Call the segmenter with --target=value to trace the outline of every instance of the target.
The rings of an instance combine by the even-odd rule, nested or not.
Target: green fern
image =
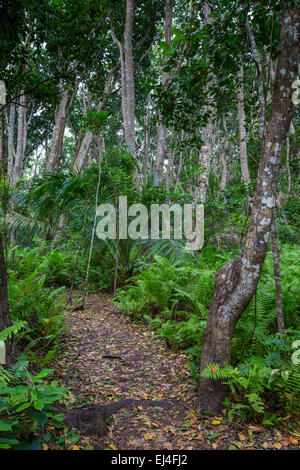
[[[20,321],[17,321],[12,325],[6,328],[0,332],[0,340],[5,341],[13,335],[15,335],[28,324],[26,323],[28,322],[19,320]]]

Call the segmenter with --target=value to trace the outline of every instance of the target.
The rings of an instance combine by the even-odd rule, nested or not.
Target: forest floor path
[[[96,405],[108,405],[120,400],[134,399],[130,405],[116,411],[108,421],[108,433],[103,437],[97,436],[96,430],[84,434],[76,447],[83,448],[122,450],[159,450],[226,449],[289,448],[297,443],[297,438],[292,442],[293,436],[283,436],[278,430],[270,431],[261,426],[251,426],[241,423],[230,423],[221,416],[200,419],[195,416],[195,384],[190,375],[187,356],[182,352],[173,352],[166,345],[164,340],[157,337],[147,326],[133,322],[128,316],[121,313],[108,297],[102,295],[90,294],[86,299],[84,310],[66,314],[66,330],[62,339],[62,356],[55,366],[57,379],[62,384],[71,388],[71,395],[74,399],[73,407],[84,406],[89,403]]]

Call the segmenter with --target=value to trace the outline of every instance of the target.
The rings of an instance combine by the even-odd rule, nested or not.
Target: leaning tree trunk
[[[240,256],[229,261],[217,271],[215,278],[215,290],[209,313],[207,325],[203,338],[203,349],[200,370],[215,362],[222,367],[230,362],[232,340],[236,324],[256,291],[258,282],[266,255],[271,231],[272,220],[276,197],[278,176],[280,168],[282,148],[288,132],[292,117],[293,108],[292,99],[292,84],[297,74],[299,56],[300,8],[294,10],[284,7],[283,13],[278,61],[272,99],[272,104],[269,122],[267,127],[252,208],[250,223],[244,248]],[[220,382],[200,377],[198,396],[198,410],[220,411],[227,390]]]

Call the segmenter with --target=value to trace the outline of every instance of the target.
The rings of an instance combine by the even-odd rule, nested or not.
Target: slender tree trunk
[[[78,170],[80,171],[83,167],[91,146],[93,142],[93,140],[97,140],[97,136],[93,135],[93,133],[88,130],[85,134],[83,140],[82,140],[78,150],[75,154],[72,164],[72,170]],[[113,93],[113,75],[116,68],[117,67],[113,67],[110,72],[105,84],[103,94],[103,98],[99,102],[97,106],[97,112],[102,112],[105,103],[107,98]],[[101,154],[105,151],[104,138],[102,134],[98,139],[98,145],[101,141],[100,149],[102,149]],[[84,109],[84,115],[86,115],[87,110],[89,106],[91,100],[91,96],[89,94],[88,107]]]
[[[277,231],[276,222],[276,215],[274,210],[272,226],[271,229],[271,243],[272,247],[273,263],[274,277],[276,289],[276,304],[277,318],[278,332],[284,335],[285,331],[282,300],[282,289],[280,271],[280,248],[279,248]]]
[[[0,169],[3,168],[4,168],[4,158],[3,151],[4,147],[3,136],[4,136],[3,129],[3,113],[2,104],[0,104]]]
[[[211,160],[214,152],[215,140],[215,109],[213,105],[213,97],[208,94],[208,104],[205,108],[204,113],[209,112],[209,117],[206,126],[202,130],[202,135],[203,145],[199,154],[199,162],[202,170],[198,177],[198,183],[195,189],[193,199],[194,204],[200,202],[204,203],[206,199],[209,177],[211,166]],[[212,24],[214,19],[209,16],[211,12],[209,5],[205,2],[203,6],[203,11],[206,24]],[[214,83],[216,79],[213,73],[208,84],[208,91]]]
[[[175,177],[175,181],[174,192],[176,193],[180,182],[180,178],[182,169],[182,151],[180,151],[179,154],[179,161],[177,165],[177,171]],[[180,139],[181,143],[183,142],[185,134],[184,135],[184,131],[181,131]]]
[[[134,0],[126,0],[126,16],[124,34],[124,62],[125,76],[126,98],[126,113],[127,123],[126,121],[127,128],[125,132],[127,144],[133,157],[136,158],[135,137],[135,98],[134,75],[132,43],[133,26],[134,18]]]
[[[220,189],[222,192],[225,188],[227,180],[227,172],[226,155],[228,148],[228,138],[227,133],[226,118],[224,113],[223,116],[223,120],[224,140],[224,144],[223,149],[221,152],[221,159],[220,157],[221,163],[221,176]]]
[[[69,89],[63,90],[63,86],[60,82],[61,98],[59,103],[57,106],[55,116],[55,124],[53,130],[50,150],[48,158],[46,165],[46,170],[49,172],[54,172],[57,166],[57,163],[60,159],[62,146],[62,142],[64,134],[64,129],[66,118],[67,108],[69,97]]]
[[[285,6],[283,11],[278,62],[276,73],[270,117],[266,133],[253,202],[249,228],[245,244],[242,253],[236,258],[229,261],[217,271],[215,278],[215,286],[214,295],[210,308],[207,325],[203,338],[203,348],[200,370],[213,363],[217,363],[221,368],[230,362],[232,339],[236,324],[256,291],[258,282],[265,258],[271,233],[272,218],[275,204],[282,149],[289,130],[293,112],[292,93],[292,83],[297,73],[299,57],[300,15],[300,7],[292,10]],[[198,396],[198,410],[220,411],[227,390],[220,382],[200,377]]]
[[[287,192],[286,199],[288,200],[290,196],[291,188],[291,176],[289,160],[290,160],[290,139],[288,134],[287,138],[286,149],[286,161],[287,179]]]
[[[175,147],[175,131],[173,127],[171,131],[170,143],[169,147],[170,149],[168,153],[168,161],[166,173],[166,179],[165,184],[166,188],[166,192],[170,192],[171,183],[171,179],[174,172],[174,167]]]
[[[149,119],[149,110],[148,106],[147,106],[144,118],[144,135],[143,156],[143,163],[142,167],[143,175],[143,184],[147,184],[148,179],[150,171],[151,171],[150,150],[150,140]]]
[[[11,326],[7,288],[7,274],[6,269],[4,252],[3,245],[2,235],[0,232],[0,331],[10,326]],[[16,355],[16,347],[14,342],[14,338],[8,338],[5,343],[6,347],[6,365],[11,365],[15,361]]]
[[[265,100],[264,90],[263,75],[263,70],[260,55],[258,51],[256,43],[253,29],[251,24],[249,21],[248,17],[246,17],[246,26],[251,45],[253,58],[254,58],[257,68],[257,75],[258,89],[259,101],[261,116],[261,139],[263,139],[265,132],[265,121],[266,117]]]
[[[246,118],[245,116],[244,105],[243,77],[243,67],[241,63],[238,73],[238,90],[237,94],[238,106],[239,131],[239,150],[241,170],[242,176],[242,180],[245,184],[247,188],[251,181],[248,167],[247,148]]]
[[[167,130],[166,126],[162,121],[162,116],[159,112],[159,122],[157,132],[157,152],[154,167],[156,174],[158,178],[159,184],[162,184],[163,178],[164,168],[164,164],[166,153],[166,144]],[[165,7],[165,41],[170,47],[172,43],[171,39],[171,35],[173,19],[173,0],[166,0]],[[165,87],[168,82],[170,78],[170,74],[164,71],[163,70],[162,77],[162,85]],[[163,68],[166,62],[164,59]]]
[[[85,134],[76,157],[75,161],[74,161],[72,166],[72,170],[76,169],[77,170],[81,170],[83,167],[85,160],[93,140],[93,134],[91,131],[87,131]]]
[[[63,145],[63,140],[65,131],[66,121],[66,116],[63,116],[60,130],[58,146],[57,156],[55,164],[55,169],[58,170],[59,170],[61,162],[61,158]]]
[[[11,104],[10,107],[9,119],[7,129],[7,147],[8,151],[7,172],[8,176],[10,184],[11,184],[13,178],[14,156],[15,158],[14,139],[14,135],[15,113],[15,104]]]
[[[18,120],[17,139],[17,143],[15,156],[11,183],[15,188],[18,181],[22,175],[23,164],[23,160],[25,151],[25,136],[27,123],[26,122],[26,98],[23,90],[22,89],[20,99],[20,103],[18,107]]]

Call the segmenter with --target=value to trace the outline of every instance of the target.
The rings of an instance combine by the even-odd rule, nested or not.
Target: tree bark
[[[227,172],[226,155],[228,148],[228,138],[227,133],[226,118],[224,114],[223,115],[223,121],[224,141],[224,146],[222,151],[221,152],[221,159],[220,157],[221,165],[221,176],[220,189],[222,192],[225,188],[227,180]]]
[[[46,172],[54,172],[57,167],[57,161],[60,160],[62,145],[61,145],[64,134],[64,128],[66,120],[67,107],[69,98],[69,90],[67,89],[63,90],[63,86],[60,82],[61,98],[59,103],[57,106],[55,116],[55,122],[52,134],[51,146],[48,158],[46,164]]]
[[[257,75],[258,89],[259,101],[261,116],[261,139],[263,139],[265,131],[265,122],[266,116],[264,88],[263,77],[263,70],[260,55],[258,51],[256,43],[253,29],[251,24],[249,21],[248,17],[246,17],[246,26],[251,45],[253,58],[254,58],[257,68]]]
[[[15,104],[11,104],[10,106],[10,110],[8,123],[7,128],[7,147],[8,151],[7,172],[10,184],[11,184],[13,176],[13,170],[15,153],[14,144],[14,135],[15,113]]]
[[[126,141],[131,153],[134,158],[136,158],[135,137],[135,98],[134,75],[132,43],[133,26],[135,9],[134,4],[134,0],[126,0],[126,16],[124,34],[124,64],[125,74],[126,96],[126,112],[127,118]]]
[[[273,262],[274,278],[275,282],[276,292],[276,302],[277,320],[278,332],[284,335],[285,331],[285,326],[284,321],[282,299],[282,289],[280,271],[280,250],[278,242],[276,218],[275,212],[274,212],[272,225],[271,230],[271,239]]]
[[[0,232],[0,331],[10,326],[11,326],[7,288],[7,275],[5,261],[4,251],[3,246],[2,235]],[[11,365],[15,361],[16,353],[16,348],[13,337],[9,338],[5,341],[6,349],[6,365]]]
[[[238,107],[239,131],[239,150],[242,180],[245,184],[247,189],[251,181],[248,167],[247,148],[246,120],[244,108],[244,102],[243,79],[244,74],[242,64],[241,64],[237,75],[238,77],[238,89],[237,93]]]
[[[253,200],[249,229],[242,253],[236,258],[229,261],[217,271],[215,278],[215,286],[214,295],[210,308],[207,325],[203,338],[203,347],[200,370],[211,364],[216,362],[221,368],[230,362],[232,339],[236,324],[255,293],[267,251],[270,236],[273,213],[275,204],[282,149],[291,123],[293,109],[292,96],[292,84],[297,74],[299,55],[300,17],[300,7],[292,10],[285,6],[283,10],[278,62],[275,79],[270,117],[266,132],[255,192]],[[220,382],[200,377],[198,396],[198,410],[220,411],[227,390]]]
[[[18,120],[17,139],[17,143],[14,162],[12,173],[11,183],[14,188],[22,175],[23,161],[25,150],[26,141],[25,136],[27,123],[26,122],[26,97],[22,89],[20,99],[20,103],[18,107]]]
[[[193,196],[193,201],[194,205],[199,202],[205,203],[206,199],[209,177],[211,166],[211,159],[214,151],[215,141],[215,109],[213,105],[213,97],[208,94],[208,104],[203,111],[210,114],[206,126],[202,130],[202,135],[203,145],[199,154],[199,163],[201,166],[201,172],[198,177],[198,183]],[[209,15],[211,11],[209,5],[205,2],[203,6],[203,11],[206,24],[212,24],[214,20]],[[213,72],[211,78],[207,86],[209,91],[211,86],[215,83],[216,78]]]
[[[2,105],[0,102],[0,169],[5,167],[4,166],[3,151],[4,146],[3,137],[3,112]]]
[[[154,167],[159,183],[162,184],[164,171],[164,164],[166,153],[166,144],[167,130],[166,126],[162,121],[162,116],[159,112],[159,122],[157,130],[157,152]],[[173,0],[166,0],[165,7],[165,41],[170,47],[172,43],[171,40],[171,35],[173,19]],[[165,87],[168,82],[170,78],[170,74],[163,71],[162,74],[162,85]],[[166,60],[163,60],[163,67],[165,66]]]
[[[85,134],[80,146],[78,153],[74,162],[73,161],[72,170],[76,170],[75,169],[80,171],[83,167],[85,160],[93,140],[93,134],[91,131],[87,131]]]
[[[151,171],[151,165],[150,144],[150,139],[149,118],[149,105],[148,107],[147,105],[146,110],[144,117],[144,134],[143,155],[142,171],[143,173],[143,184],[146,185],[148,180],[149,175]]]
[[[175,148],[175,130],[176,129],[172,128],[170,138],[169,150],[168,155],[168,162],[166,172],[165,185],[167,194],[170,191],[172,178],[174,174],[174,168]]]

